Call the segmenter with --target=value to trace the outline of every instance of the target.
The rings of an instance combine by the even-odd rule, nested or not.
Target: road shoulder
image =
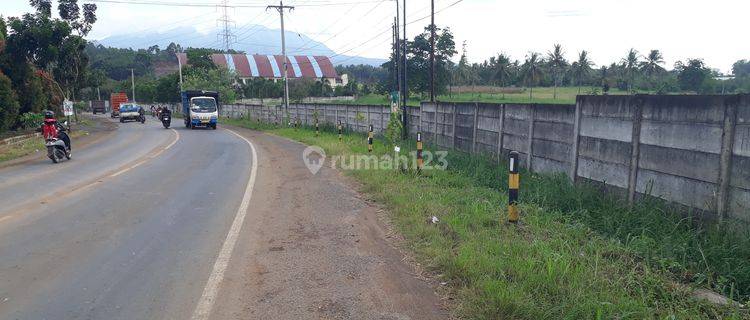
[[[245,225],[231,262],[212,317],[216,319],[238,318],[311,319],[329,318],[336,319],[360,318],[365,319],[438,319],[449,318],[444,303],[435,292],[434,287],[395,245],[399,237],[390,230],[383,210],[357,191],[359,186],[336,170],[324,168],[314,177],[302,163],[303,145],[283,138],[245,129],[231,128],[253,142],[259,153],[257,188],[253,196]]]

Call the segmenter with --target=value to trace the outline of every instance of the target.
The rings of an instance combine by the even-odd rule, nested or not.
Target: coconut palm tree
[[[627,87],[628,85],[628,91],[631,92],[633,91],[633,84],[635,75],[635,71],[636,71],[639,65],[639,55],[637,50],[631,48],[628,53],[626,57],[622,59],[622,65],[625,70],[628,79]]]
[[[533,99],[533,87],[541,76],[541,72],[540,67],[543,62],[541,58],[539,53],[534,52],[530,52],[527,56],[525,61],[522,67],[523,71],[523,75],[526,83],[530,90],[530,100]]]
[[[548,61],[553,73],[553,80],[554,84],[553,95],[553,99],[556,99],[556,92],[559,80],[559,76],[567,65],[567,62],[564,56],[564,51],[560,44],[555,44],[552,51],[548,52]]]
[[[660,65],[664,64],[663,54],[658,50],[651,50],[647,56],[645,57],[645,61],[641,62],[641,71],[647,76],[652,87],[654,86],[654,76],[661,73],[666,70]]]
[[[589,59],[587,50],[582,50],[579,54],[578,60],[572,64],[572,68],[574,75],[576,79],[576,84],[578,87],[578,94],[582,93],[581,92],[581,87],[580,87],[582,79],[590,74],[592,70],[592,66],[595,64]]]
[[[498,81],[501,87],[504,87],[507,82],[511,76],[511,72],[512,64],[510,60],[510,57],[504,54],[498,54],[497,58],[493,60],[492,68],[494,71],[493,80]],[[503,100],[505,97],[505,91],[503,91]]]

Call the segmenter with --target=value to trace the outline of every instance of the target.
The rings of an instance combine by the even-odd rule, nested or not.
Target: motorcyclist
[[[53,111],[47,110],[44,113],[44,121],[40,130],[46,140],[54,138],[58,138],[62,140],[65,144],[68,150],[68,154],[70,155],[71,145],[70,137],[64,132],[66,128],[58,122]]]
[[[139,106],[138,112],[141,120],[145,119],[145,111],[142,106],[139,105],[138,108]]]
[[[153,117],[157,116],[156,111],[156,109],[154,105],[151,105],[150,109],[152,116]]]
[[[168,115],[170,118],[171,120],[171,111],[166,107],[162,107],[164,108],[160,108],[160,113],[163,119],[163,115]]]

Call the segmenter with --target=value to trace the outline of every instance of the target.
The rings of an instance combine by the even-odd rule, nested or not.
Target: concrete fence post
[[[434,105],[434,127],[433,136],[434,140],[433,143],[436,148],[438,145],[438,113],[439,115],[438,108],[440,103],[436,101],[433,105]]]
[[[643,106],[644,100],[637,96],[635,99],[631,99],[631,102],[633,115],[632,119],[631,156],[628,185],[628,203],[633,204],[635,200],[635,196],[637,185],[637,177],[640,153],[640,139],[641,127],[643,112]]]
[[[452,119],[452,138],[451,147],[454,151],[456,148],[456,120],[458,112],[457,109],[457,104],[453,102],[452,107],[453,116]]]
[[[504,128],[505,106],[505,103],[500,105],[499,117],[498,122],[499,120],[499,125],[497,129],[498,131],[498,137],[497,148],[496,153],[499,161],[502,161],[503,137],[505,135],[503,134]]]
[[[382,133],[386,131],[386,124],[385,117],[387,113],[388,115],[388,119],[390,119],[390,114],[385,112],[388,111],[389,113],[390,109],[389,107],[381,107],[380,110],[380,120]]]
[[[727,215],[728,205],[728,201],[732,164],[732,158],[734,145],[737,110],[737,104],[740,96],[735,96],[730,98],[725,99],[724,118],[722,137],[722,143],[720,157],[720,173],[718,182],[717,203],[717,213],[719,221],[723,221]]]
[[[570,181],[574,183],[577,177],[578,157],[579,144],[580,132],[580,125],[582,110],[583,99],[577,96],[574,114],[573,140],[571,154],[571,165],[569,173],[569,177]]]
[[[528,131],[527,152],[527,156],[526,167],[530,172],[532,168],[533,150],[533,140],[535,120],[536,110],[536,104],[531,104],[528,106],[532,109],[529,111],[528,126]]]
[[[476,155],[477,136],[478,116],[479,110],[478,103],[475,102],[474,105],[473,129],[472,138],[472,147],[471,152]]]

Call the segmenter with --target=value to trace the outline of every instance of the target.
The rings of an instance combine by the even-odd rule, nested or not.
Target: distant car
[[[139,106],[133,103],[125,103],[120,105],[120,122],[123,123],[126,121],[131,120],[136,121],[140,121]]]

